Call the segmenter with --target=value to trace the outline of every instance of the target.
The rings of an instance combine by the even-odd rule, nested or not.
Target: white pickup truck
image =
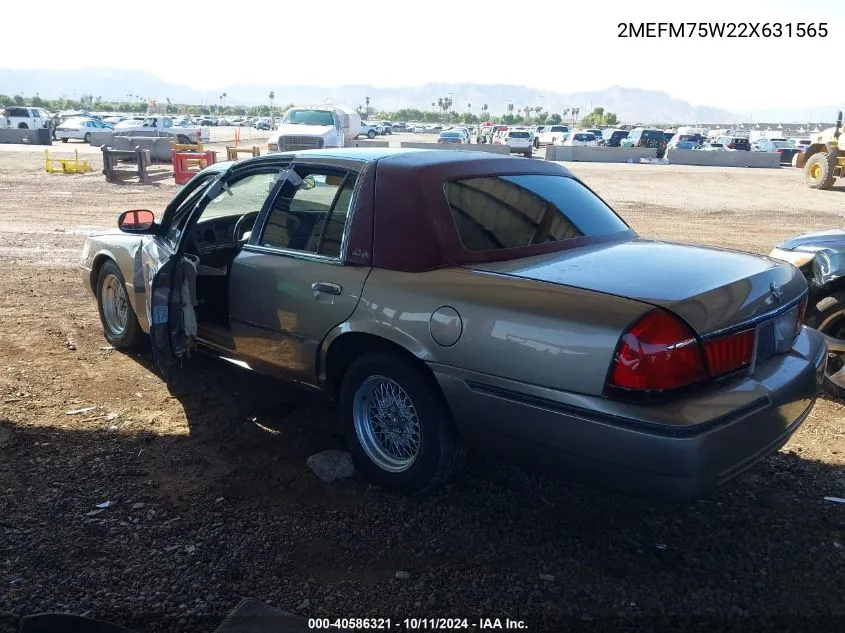
[[[295,106],[287,111],[277,129],[270,134],[266,144],[270,152],[328,148],[351,146],[361,131],[361,116],[353,109],[340,105],[325,104],[314,106]]]
[[[34,107],[8,106],[4,109],[0,107],[0,127],[5,127],[21,129],[29,129],[50,128],[52,124],[52,115],[42,108]]]
[[[192,144],[210,142],[210,132],[208,128],[185,125],[174,125],[173,117],[157,115],[150,115],[140,122],[136,120],[126,120],[116,125],[114,131],[116,135],[137,136],[173,136],[177,143]]]
[[[570,132],[569,127],[565,125],[546,125],[540,133],[535,138],[535,147],[556,144],[560,144]]]
[[[381,134],[379,129],[379,125],[371,123],[365,121],[361,121],[361,127],[358,136],[365,136],[369,139],[374,139],[376,135]]]

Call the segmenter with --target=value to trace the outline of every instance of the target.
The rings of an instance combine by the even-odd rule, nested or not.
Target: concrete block
[[[49,129],[16,129],[0,129],[0,143],[5,144],[21,144],[44,145],[52,145],[51,135]]]
[[[106,145],[112,144],[115,133],[114,131],[93,131],[89,133],[89,144],[93,147],[100,147],[105,144]]]
[[[665,157],[673,164],[703,166],[740,167],[775,168],[780,167],[780,155],[776,153],[745,151],[711,151],[668,149]]]
[[[638,164],[641,158],[656,158],[657,150],[653,148],[613,147],[558,146],[554,145],[546,145],[546,160],[553,161],[624,163],[631,161]]]
[[[384,148],[389,147],[389,141],[385,141],[364,139],[360,139],[352,141],[350,147],[359,147],[363,148],[367,147],[378,148]]]
[[[142,150],[149,150],[151,158],[153,162],[171,162],[171,140],[170,136],[164,137],[121,136],[113,137],[110,147],[117,150],[132,151],[138,148]]]
[[[494,144],[477,144],[473,143],[467,144],[462,144],[411,142],[401,142],[400,147],[405,148],[434,149],[447,150],[478,151],[508,155],[511,153],[510,147],[506,145]]]

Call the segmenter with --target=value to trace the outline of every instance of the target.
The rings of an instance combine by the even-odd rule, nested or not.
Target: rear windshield
[[[444,132],[439,135],[443,138],[460,138],[460,133],[454,132]]]
[[[595,140],[595,136],[593,134],[579,133],[574,135],[574,140],[581,141],[590,141]]]
[[[463,247],[470,251],[481,252],[516,248],[583,237],[610,234],[628,230],[628,226],[599,198],[577,180],[563,176],[541,175],[520,175],[476,178],[450,182],[445,185],[445,192]]]
[[[514,138],[530,138],[530,134],[528,132],[520,131],[513,131],[509,133],[509,137]]]
[[[684,141],[697,142],[697,137],[693,135],[689,135],[685,134],[684,135],[680,135],[678,140],[680,141]]]

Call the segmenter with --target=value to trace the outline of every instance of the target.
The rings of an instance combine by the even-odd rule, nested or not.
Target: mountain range
[[[400,108],[430,109],[438,97],[450,96],[453,100],[452,110],[466,111],[469,103],[476,114],[486,102],[492,114],[503,114],[509,102],[517,109],[540,105],[548,112],[561,112],[566,108],[579,107],[581,117],[598,105],[615,114],[622,122],[709,123],[733,123],[748,121],[751,115],[754,121],[807,122],[811,116],[816,120],[833,120],[838,106],[814,105],[803,108],[771,108],[747,114],[739,114],[721,108],[703,105],[695,106],[661,91],[614,86],[601,91],[562,93],[517,85],[495,84],[488,85],[432,83],[416,86],[376,87],[370,85],[288,86],[277,84],[229,85],[213,90],[202,90],[168,82],[148,72],[103,68],[65,70],[43,69],[17,70],[0,68],[0,94],[31,96],[37,94],[46,99],[77,98],[82,94],[90,94],[108,101],[124,101],[136,96],[164,101],[168,98],[175,103],[222,103],[221,94],[226,93],[225,104],[254,105],[268,103],[268,95],[273,90],[276,105],[321,103],[328,99],[354,107],[363,106],[365,97],[370,97],[370,106],[382,111],[394,111]]]

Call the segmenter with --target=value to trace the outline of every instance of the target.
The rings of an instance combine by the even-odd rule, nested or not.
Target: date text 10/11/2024
[[[528,630],[527,624],[522,620],[507,618],[430,618],[406,618],[399,620],[388,618],[308,618],[308,630],[330,630],[335,629],[348,630],[379,630],[420,631],[431,630],[436,631],[459,630]]]
[[[735,22],[682,22],[678,23],[656,22],[642,22],[638,23],[617,23],[618,38],[745,38],[825,38],[828,34],[828,22],[767,23]]]

